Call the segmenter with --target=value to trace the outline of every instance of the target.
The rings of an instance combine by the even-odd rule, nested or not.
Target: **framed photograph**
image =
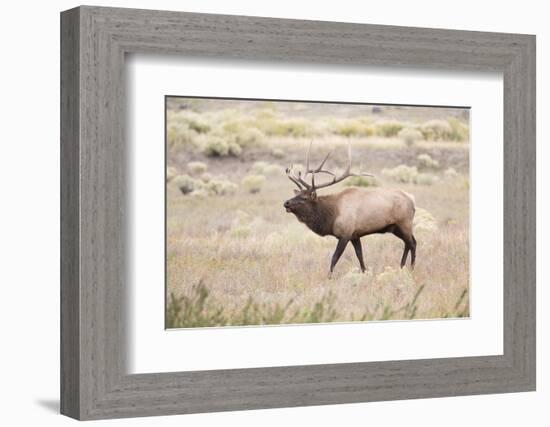
[[[81,420],[527,391],[535,389],[535,36],[82,6],[61,13],[61,412]]]

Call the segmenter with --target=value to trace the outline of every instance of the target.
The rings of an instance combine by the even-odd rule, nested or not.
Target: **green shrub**
[[[187,168],[189,172],[195,175],[199,175],[205,173],[207,169],[207,164],[203,162],[197,161],[192,161],[187,164]]]
[[[188,111],[179,111],[168,115],[168,122],[170,123],[174,122],[175,123],[185,124],[192,130],[198,133],[206,133],[210,131],[211,127],[206,118],[203,114],[192,111],[186,110]]]
[[[414,279],[410,270],[386,266],[384,269],[384,271],[376,275],[375,279],[377,283],[382,285],[385,287],[393,287],[397,288],[402,286],[407,287],[411,287],[415,285]]]
[[[278,136],[301,137],[311,136],[317,134],[313,125],[309,120],[301,118],[264,118],[256,121],[256,126],[268,136]]]
[[[386,177],[394,181],[402,183],[413,183],[418,173],[417,167],[410,167],[406,165],[402,164],[394,168],[387,168],[383,169],[381,173]]]
[[[207,191],[209,195],[214,196],[220,196],[231,195],[235,193],[238,187],[237,184],[227,180],[217,179],[212,179],[202,185],[202,188]]]
[[[433,159],[429,154],[424,153],[417,156],[417,167],[420,169],[436,169],[440,166],[438,161]]]
[[[393,120],[388,120],[386,121],[380,121],[375,124],[375,130],[377,135],[387,138],[397,136],[398,134],[405,126],[403,123]]]
[[[205,198],[209,196],[210,195],[208,191],[203,187],[200,188],[192,191],[189,195],[196,198]]]
[[[331,322],[338,316],[334,308],[335,297],[329,293],[309,307],[299,309],[293,306],[293,299],[282,305],[278,304],[257,303],[251,296],[244,305],[231,311],[226,310],[224,304],[211,297],[208,289],[202,281],[185,295],[177,297],[172,293],[168,301],[166,313],[167,328],[182,328],[222,326],[263,325],[287,323],[310,323]]]
[[[203,151],[204,154],[209,157],[223,157],[229,155],[229,144],[222,138],[218,136],[211,136],[206,139],[204,144]]]
[[[233,141],[232,141],[228,143],[228,155],[230,155],[236,157],[240,156],[242,154],[242,150],[241,146],[237,143]]]
[[[212,179],[212,175],[210,173],[206,172],[202,174],[201,173],[200,179],[202,182],[207,183]]]
[[[410,127],[405,127],[398,132],[397,136],[404,142],[406,146],[410,147],[414,145],[418,141],[423,139],[422,133],[418,130],[414,128]]]
[[[345,185],[349,186],[362,187],[374,187],[378,186],[378,182],[375,177],[358,176],[354,176],[352,177],[351,177],[345,181]]]
[[[248,127],[235,134],[235,141],[239,146],[243,148],[258,147],[262,147],[265,143],[265,134],[260,130],[254,127]]]
[[[445,141],[452,140],[452,128],[448,121],[437,119],[426,121],[421,127],[420,130],[426,140],[431,141]]]
[[[256,174],[263,174],[269,163],[264,161],[258,161],[254,162],[251,168],[251,171]]]
[[[196,146],[198,143],[197,136],[198,138],[198,133],[191,129],[189,127],[187,124],[175,123],[177,124],[169,124],[167,130],[167,143],[169,147],[174,147],[180,145],[184,145],[191,144]]]
[[[276,148],[275,147],[272,151],[273,158],[274,157],[278,159],[281,159],[285,157],[285,153],[282,149]]]
[[[426,173],[419,173],[413,178],[413,183],[419,185],[431,185],[438,181],[439,179],[438,177],[432,174]]]
[[[413,230],[415,233],[420,232],[434,232],[438,230],[438,226],[436,220],[432,214],[427,210],[422,208],[416,207],[415,215],[413,222]]]
[[[453,168],[452,167],[447,169],[446,169],[444,173],[445,178],[449,179],[456,178],[458,175],[457,171]]]
[[[263,161],[257,161],[252,165],[251,170],[252,173],[262,175],[274,175],[281,174],[284,170],[284,168],[277,164],[274,164]]]
[[[436,182],[440,179],[435,175],[427,173],[419,173],[416,166],[412,167],[402,164],[394,168],[382,169],[382,175],[388,178],[393,181],[401,183],[409,184],[426,185],[431,185]]]
[[[469,140],[469,127],[468,125],[453,117],[449,117],[447,120],[451,128],[450,140],[457,141],[461,142]]]
[[[264,175],[248,175],[243,178],[242,184],[248,192],[253,194],[261,191],[266,179]]]
[[[356,119],[339,119],[341,120],[334,121],[332,125],[332,132],[338,135],[349,137],[369,137],[374,135],[375,131],[374,127],[364,120]]]
[[[188,194],[203,187],[200,181],[194,179],[188,175],[177,175],[173,180],[174,185],[184,194]]]
[[[182,193],[186,195],[190,195],[198,197],[217,196],[222,196],[234,194],[238,187],[236,184],[230,181],[221,179],[208,179],[207,181],[195,179],[187,175],[180,175],[172,180]]]
[[[359,268],[355,267],[348,271],[342,278],[343,281],[348,284],[354,286],[358,286],[363,284],[366,285],[372,282],[373,273],[372,269],[368,268],[364,274]]]
[[[234,134],[241,132],[246,125],[245,124],[242,120],[229,120],[221,124],[221,129],[223,133]]]

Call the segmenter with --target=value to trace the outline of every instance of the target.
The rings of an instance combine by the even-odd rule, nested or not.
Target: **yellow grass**
[[[192,197],[182,195],[172,183],[167,183],[167,266],[168,300],[177,310],[177,304],[198,306],[199,286],[207,292],[201,303],[212,316],[211,321],[185,323],[185,319],[173,320],[169,327],[212,326],[220,324],[279,323],[310,321],[342,321],[415,318],[419,319],[468,316],[469,256],[469,190],[466,170],[451,178],[443,177],[431,186],[385,182],[378,172],[392,159],[415,158],[421,152],[427,152],[435,159],[454,158],[452,153],[426,150],[410,153],[406,147],[393,145],[378,147],[368,142],[354,144],[354,159],[364,159],[369,169],[382,178],[379,184],[383,187],[397,187],[415,195],[417,206],[433,216],[436,227],[419,224],[415,233],[418,244],[416,270],[398,269],[403,249],[403,243],[391,234],[366,236],[362,240],[368,272],[360,273],[352,245],[347,247],[330,280],[327,276],[330,259],[336,245],[335,237],[318,237],[284,210],[283,201],[293,196],[293,186],[283,173],[285,164],[301,158],[308,140],[297,139],[279,144],[285,151],[285,161],[270,158],[270,148],[263,154],[270,164],[280,166],[280,173],[269,175],[259,192],[251,193],[241,186],[234,195],[215,197]],[[208,171],[215,175],[217,171],[230,181],[240,183],[254,162],[244,162],[238,159],[208,161]],[[336,147],[333,166],[344,166],[345,152],[340,148],[342,140],[335,137],[322,140],[317,147]],[[310,316],[320,302],[326,311],[321,317]],[[468,146],[450,146],[446,150],[462,150],[462,157],[467,156]],[[344,189],[343,184],[320,191],[324,194]],[[449,159],[444,167],[455,166]]]

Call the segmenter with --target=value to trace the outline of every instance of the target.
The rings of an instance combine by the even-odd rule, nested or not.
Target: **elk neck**
[[[308,203],[308,208],[295,213],[299,221],[304,223],[307,227],[320,236],[324,236],[333,234],[333,225],[337,215],[337,206],[331,195],[320,196],[314,201]]]

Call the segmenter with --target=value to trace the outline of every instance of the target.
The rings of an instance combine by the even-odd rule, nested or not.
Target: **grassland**
[[[172,99],[168,104],[168,152],[169,180],[167,187],[167,327],[183,327],[397,319],[419,319],[469,316],[469,169],[467,123],[462,110],[426,109],[410,111],[388,107],[376,112],[370,107],[344,109],[323,105],[319,109],[306,104],[247,103]],[[418,243],[416,269],[399,269],[403,243],[392,235],[375,235],[362,238],[367,271],[361,274],[351,244],[346,250],[330,280],[327,275],[330,259],[336,245],[336,238],[316,236],[283,208],[283,202],[293,196],[293,185],[284,174],[286,165],[303,163],[305,150],[312,138],[314,142],[313,159],[321,159],[328,149],[333,151],[328,167],[337,170],[345,167],[347,142],[352,144],[354,166],[376,174],[376,181],[351,181],[354,185],[397,187],[414,194],[418,208],[415,223],[415,233]],[[319,192],[323,194],[337,191],[350,184],[345,182]],[[414,140],[409,142],[403,130],[414,131]],[[407,174],[395,169],[401,165],[407,168]]]

